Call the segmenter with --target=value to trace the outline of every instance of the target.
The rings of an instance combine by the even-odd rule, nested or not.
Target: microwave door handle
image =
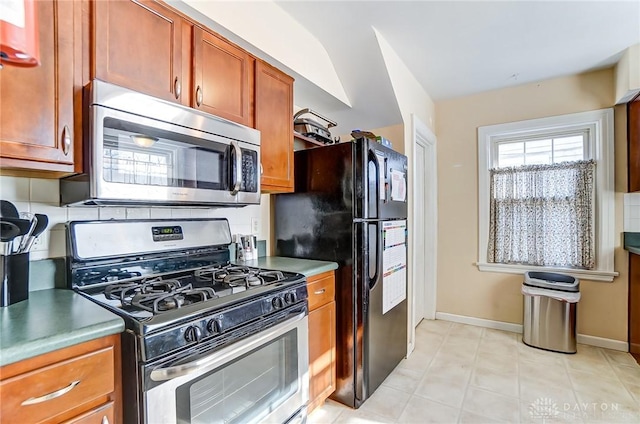
[[[232,148],[235,153],[234,170],[235,171],[231,174],[236,176],[233,182],[233,187],[231,193],[232,195],[236,195],[240,191],[242,179],[242,159],[241,154],[242,156],[241,150],[236,140],[232,140],[231,143]]]

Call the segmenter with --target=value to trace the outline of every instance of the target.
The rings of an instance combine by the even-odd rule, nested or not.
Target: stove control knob
[[[296,302],[296,295],[294,292],[290,292],[285,294],[285,302],[289,304],[292,304]]]
[[[284,307],[284,299],[280,296],[276,296],[278,297],[274,297],[272,301],[273,307],[276,309],[280,309]]]
[[[195,326],[191,326],[186,329],[185,334],[184,336],[186,341],[190,343],[197,342],[201,339],[202,335],[202,333],[199,327]]]
[[[213,334],[217,334],[222,332],[222,322],[221,320],[216,318],[217,319],[212,319],[208,322],[207,326],[207,330],[211,333]]]

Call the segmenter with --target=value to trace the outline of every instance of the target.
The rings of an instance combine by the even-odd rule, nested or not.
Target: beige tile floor
[[[578,354],[572,355],[549,352],[523,345],[519,334],[442,321],[424,321],[416,328],[416,347],[409,359],[403,360],[377,391],[357,411],[329,400],[307,418],[310,424],[341,423],[375,424],[382,423],[472,423],[476,424],[500,422],[515,423],[640,423],[640,366],[626,353],[578,344]]]

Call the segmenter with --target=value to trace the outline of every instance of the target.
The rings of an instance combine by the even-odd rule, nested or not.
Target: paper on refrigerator
[[[391,170],[391,200],[403,202],[406,202],[407,185],[406,181],[406,177],[405,173],[397,170]]]
[[[382,282],[383,286],[383,309],[382,313],[384,314],[406,299],[406,291],[407,273],[406,275],[407,261],[406,232],[406,220],[396,220],[383,222],[383,278]]]

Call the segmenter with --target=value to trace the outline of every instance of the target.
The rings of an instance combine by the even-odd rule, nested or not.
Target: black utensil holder
[[[23,253],[12,255],[0,255],[0,275],[1,279],[0,296],[0,307],[4,307],[28,299],[29,291],[29,253]]]

